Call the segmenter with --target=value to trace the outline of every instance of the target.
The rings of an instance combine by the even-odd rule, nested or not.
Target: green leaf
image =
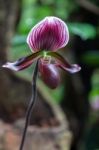
[[[26,41],[27,35],[15,35],[12,40],[12,44],[13,46],[17,46],[18,44],[18,46],[26,43]]]
[[[81,60],[82,58],[82,62],[88,65],[95,66],[99,66],[99,50],[96,51],[96,50],[91,51],[93,50],[89,51],[88,51],[83,54]]]
[[[95,27],[90,24],[84,23],[68,23],[69,31],[74,34],[79,36],[84,40],[91,39],[95,38],[96,34],[96,30]]]

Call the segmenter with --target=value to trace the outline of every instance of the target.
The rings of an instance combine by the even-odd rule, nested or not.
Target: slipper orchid
[[[69,34],[67,26],[62,20],[56,17],[45,17],[45,18],[32,28],[28,35],[27,40],[27,42],[29,46],[33,53],[31,55],[21,58],[18,60],[12,63],[8,62],[7,63],[3,65],[3,67],[8,68],[15,71],[19,71],[24,69],[30,66],[34,61],[39,59],[39,67],[38,65],[39,71],[43,80],[49,87],[53,89],[57,87],[59,84],[60,78],[58,70],[58,66],[59,67],[68,72],[73,73],[80,71],[81,67],[76,64],[71,64],[66,60],[59,54],[56,51],[61,48],[66,46],[69,40]]]

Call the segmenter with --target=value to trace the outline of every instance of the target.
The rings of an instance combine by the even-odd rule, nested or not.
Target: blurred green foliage
[[[22,3],[22,12],[20,21],[17,28],[17,31],[13,39],[12,40],[12,47],[9,54],[10,59],[15,60],[23,56],[30,54],[31,52],[27,44],[26,43],[26,39],[27,35],[30,30],[36,23],[42,19],[47,16],[57,16],[66,21],[67,25],[68,25],[71,36],[77,35],[78,36],[84,40],[91,39],[95,38],[97,32],[95,27],[90,24],[86,23],[76,22],[69,22],[67,21],[73,11],[79,10],[79,7],[75,1],[69,0],[45,0],[23,0]],[[82,57],[82,61],[89,65],[94,65],[99,64],[99,53],[94,51],[91,51],[91,53],[89,49],[89,52],[85,53],[84,54]],[[52,94],[53,99],[55,99],[58,103],[62,98],[62,97],[64,90],[64,86],[60,85],[60,87],[53,92],[53,91],[50,91],[45,85],[45,91],[49,93],[51,92]],[[33,69],[31,66],[30,68],[25,70],[18,74],[29,79],[31,79],[31,74],[33,70]]]
[[[98,68],[99,64],[99,50],[90,50],[88,51],[83,53],[82,58],[81,57],[82,62],[86,64],[86,65],[93,66],[97,66]]]
[[[28,0],[30,1],[23,0],[22,14],[20,23],[18,27],[18,32],[22,34],[27,34],[28,31],[39,21],[43,18],[47,16],[52,16],[53,14],[65,19],[66,19],[69,13],[72,9],[73,6],[76,6],[72,4],[74,3],[71,3],[71,7],[68,7],[70,3],[71,2],[66,1],[64,4],[64,0],[59,1],[61,0],[53,1],[51,0],[41,1],[42,3],[41,5],[40,1],[34,0]],[[68,11],[65,11],[66,10]]]
[[[85,146],[84,150],[99,150],[99,126],[98,122],[95,126],[94,124],[88,133],[87,133],[85,141]]]
[[[56,16],[64,20],[67,24],[70,32],[70,36],[73,37],[73,36],[77,36],[82,39],[82,41],[92,40],[96,38],[97,35],[99,35],[99,27],[96,27],[86,22],[74,21],[71,22],[69,18],[73,15],[73,12],[77,12],[80,9],[75,0],[26,0],[22,0],[22,12],[20,21],[17,27],[17,31],[12,40],[12,46],[9,53],[9,59],[14,61],[21,57],[28,55],[32,52],[31,51],[26,42],[27,35],[30,30],[34,25],[45,17],[48,16]],[[82,53],[80,60],[81,58],[82,63],[90,67],[99,67],[99,50],[97,49],[92,49],[94,50],[86,49],[88,50],[84,50],[83,55]],[[87,134],[85,140],[84,138],[85,144],[85,148],[82,150],[98,150],[99,148],[99,128],[95,129],[94,126]],[[59,103],[62,99],[63,93],[65,93],[66,88],[64,88],[64,84],[63,83],[55,90],[53,90],[49,89],[39,78],[38,83],[49,98]],[[99,95],[99,70],[98,70],[92,75],[91,82],[91,90],[89,94],[89,102],[94,97],[98,95]],[[20,76],[23,78],[30,80],[32,80],[33,64],[32,66],[25,70],[21,72],[19,72],[16,74]],[[99,5],[99,0],[91,0],[93,3]],[[91,114],[91,120],[93,120],[93,116]]]
[[[79,23],[73,22],[75,23],[68,23],[69,31],[74,34],[79,36],[84,40],[91,39],[95,38],[96,34],[96,31],[95,27],[90,24],[86,23]]]

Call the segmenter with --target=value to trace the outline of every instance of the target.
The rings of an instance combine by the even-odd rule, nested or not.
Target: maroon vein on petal
[[[64,47],[68,42],[69,38],[69,34],[67,26],[62,20],[56,17],[47,17],[41,21],[36,25],[35,25],[29,33],[27,38],[27,42],[29,46],[32,50],[32,51],[47,50],[55,51],[60,48]]]
[[[48,52],[49,55],[55,58],[57,66],[58,66],[64,70],[70,72],[71,73],[75,73],[81,70],[81,67],[79,65],[75,64],[71,64],[66,60],[59,54],[55,52]]]
[[[41,52],[37,52],[35,53],[25,57],[21,58],[14,62],[9,62],[5,63],[2,67],[8,68],[15,71],[19,71],[24,69],[28,67],[37,59],[41,57]]]

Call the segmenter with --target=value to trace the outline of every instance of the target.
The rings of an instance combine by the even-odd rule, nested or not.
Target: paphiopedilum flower
[[[19,71],[24,69],[30,66],[34,61],[39,59],[39,71],[44,82],[51,88],[56,88],[58,85],[60,80],[60,76],[58,71],[58,67],[68,72],[73,73],[77,72],[82,68],[76,64],[71,64],[66,60],[59,54],[56,51],[66,46],[69,40],[69,35],[68,28],[64,21],[56,17],[47,17],[45,18],[32,28],[28,35],[27,40],[27,42],[29,46],[32,51],[32,54],[28,56],[21,58],[18,60],[14,62],[8,62],[2,66],[8,68],[15,71]]]

